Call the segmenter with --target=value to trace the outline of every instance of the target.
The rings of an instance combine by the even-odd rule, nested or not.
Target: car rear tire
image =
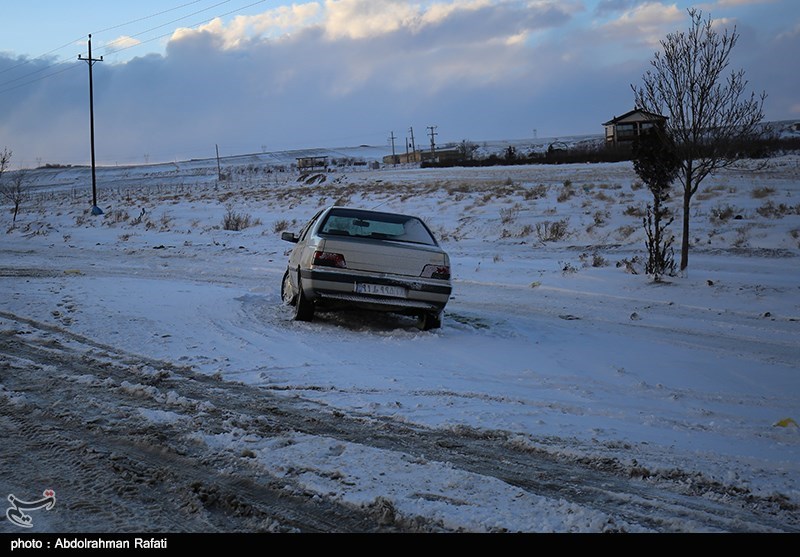
[[[305,295],[301,286],[300,286],[295,300],[294,309],[294,320],[309,322],[313,320],[315,307],[314,306],[314,302],[308,299]]]
[[[421,315],[419,322],[419,326],[421,330],[426,331],[434,329],[437,329],[441,327],[441,313],[426,312]]]

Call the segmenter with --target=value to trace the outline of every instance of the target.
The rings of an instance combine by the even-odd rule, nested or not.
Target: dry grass
[[[737,207],[729,205],[720,205],[711,209],[711,214],[710,218],[711,222],[717,224],[724,223],[733,218],[735,219],[739,219],[743,218],[741,212]]]
[[[524,200],[528,201],[532,200],[546,197],[548,191],[547,186],[541,184],[531,188],[524,188],[522,191],[522,196]]]
[[[232,208],[228,208],[226,213],[223,218],[222,229],[230,231],[240,231],[249,227],[261,224],[260,220],[254,219],[249,215],[235,212]]]
[[[286,219],[283,219],[276,221],[273,226],[273,230],[275,233],[279,233],[284,231],[288,229],[290,225],[289,221],[285,220]]]
[[[640,205],[629,205],[623,212],[624,215],[640,218],[644,217],[646,213],[645,208]]]
[[[592,254],[582,253],[579,257],[584,267],[593,267],[597,268],[601,267],[605,267],[609,265],[608,261],[600,254],[597,252],[593,252]]]
[[[800,214],[800,204],[794,206],[783,204],[785,203],[776,204],[771,201],[766,201],[768,202],[756,209],[757,213],[764,218],[782,218],[788,215],[796,215]]]
[[[766,198],[772,196],[775,192],[774,188],[763,186],[765,187],[758,187],[754,188],[751,192],[751,196],[756,199],[761,199]]]
[[[122,223],[129,220],[129,216],[126,210],[116,209],[106,213],[104,219],[104,223],[109,225]]]
[[[546,221],[536,224],[535,227],[537,237],[542,243],[564,240],[568,235],[568,219],[565,218],[558,221]]]
[[[509,224],[514,222],[518,218],[519,214],[521,208],[519,204],[515,204],[515,205],[509,208],[504,208],[500,209],[500,216],[502,224]]]
[[[559,193],[557,199],[558,203],[562,203],[572,198],[576,193],[575,189],[571,181],[572,180],[565,180]]]
[[[712,199],[718,197],[728,190],[728,187],[724,185],[716,185],[708,187],[704,190],[698,192],[694,197],[699,201]]]
[[[627,240],[636,230],[636,228],[632,226],[626,225],[628,226],[623,226],[617,229],[616,234],[617,239],[621,241]]]

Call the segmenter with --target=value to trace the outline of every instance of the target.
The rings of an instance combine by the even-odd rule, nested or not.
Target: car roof
[[[399,216],[419,219],[420,217],[408,214],[389,211],[379,211],[371,209],[366,209],[350,206],[339,206],[335,205],[330,207],[325,211],[329,213],[335,210],[339,210],[367,215],[384,215]]]

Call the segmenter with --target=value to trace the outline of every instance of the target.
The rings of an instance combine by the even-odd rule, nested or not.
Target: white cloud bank
[[[306,147],[385,143],[391,132],[401,139],[412,126],[424,133],[425,126],[436,125],[442,141],[529,137],[536,128],[540,137],[602,132],[601,122],[632,107],[630,84],[639,81],[660,38],[689,24],[685,12],[671,3],[604,2],[591,13],[583,2],[492,0],[413,2],[385,0],[329,0],[283,6],[255,15],[213,20],[195,29],[179,28],[169,37],[164,53],[94,65],[97,160],[104,164],[125,163],[209,156],[217,143],[226,154]],[[0,144],[14,151],[17,166],[48,162],[84,163],[89,160],[86,64],[71,63],[41,72],[62,72],[25,85],[27,79],[9,83],[22,69],[0,73]],[[770,93],[768,111],[781,118],[791,117],[791,56],[770,58],[770,73],[759,63],[753,85]],[[776,34],[769,37],[754,36],[742,64],[772,56]],[[781,50],[798,52],[800,41],[790,32],[798,23],[786,17]],[[142,38],[123,37],[114,42],[129,47]],[[12,57],[0,58],[0,71],[18,62]]]

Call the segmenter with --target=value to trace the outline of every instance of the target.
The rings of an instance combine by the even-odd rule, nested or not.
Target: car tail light
[[[421,276],[426,278],[430,278],[448,280],[450,279],[450,267],[443,265],[426,265],[424,268]]]
[[[321,251],[317,251],[314,253],[312,265],[346,268],[347,267],[345,259],[342,254]]]

